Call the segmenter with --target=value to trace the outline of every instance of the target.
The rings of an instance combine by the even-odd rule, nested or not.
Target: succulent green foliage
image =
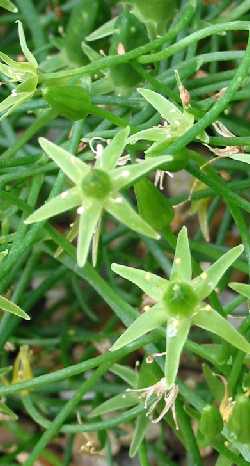
[[[32,97],[36,89],[38,82],[38,64],[35,58],[28,48],[25,38],[22,23],[18,20],[18,32],[21,49],[27,61],[28,62],[16,62],[7,55],[0,51],[0,72],[5,76],[6,76],[10,83],[19,83],[9,96],[0,103],[0,113],[1,114],[0,120],[7,116],[24,102]]]
[[[126,145],[129,132],[129,127],[120,131],[103,151],[93,167],[91,167],[65,150],[43,138],[40,138],[40,145],[49,157],[56,163],[75,186],[57,196],[46,203],[27,218],[25,223],[29,224],[45,220],[78,206],[77,212],[80,217],[77,250],[77,262],[80,267],[84,266],[92,239],[104,210],[108,211],[112,215],[119,221],[125,224],[142,235],[147,235],[158,240],[159,234],[136,213],[127,200],[120,194],[119,190],[135,182],[138,178],[165,162],[165,156],[153,160],[118,168],[115,167]]]
[[[1,7],[11,12],[16,13],[18,11],[16,5],[15,7],[14,3],[9,0],[0,0],[0,7]]]
[[[206,272],[202,272],[198,277],[192,279],[191,257],[186,228],[184,226],[178,236],[173,266],[169,281],[143,271],[115,264],[112,265],[112,270],[134,283],[155,300],[156,304],[149,310],[140,315],[118,339],[111,348],[112,351],[119,349],[146,333],[164,324],[167,324],[166,335],[166,364],[165,371],[167,386],[172,387],[175,382],[182,350],[188,335],[190,327],[194,325],[212,332],[242,351],[248,353],[250,352],[250,343],[216,311],[202,301],[216,288],[221,277],[239,256],[244,248],[240,245],[230,250],[217,260]]]

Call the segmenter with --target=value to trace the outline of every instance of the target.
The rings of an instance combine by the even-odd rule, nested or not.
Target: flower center
[[[111,180],[108,174],[102,170],[98,169],[92,169],[84,178],[82,182],[82,190],[85,195],[97,199],[101,199],[107,196],[111,191],[112,187]]]
[[[194,292],[190,285],[184,282],[173,282],[170,283],[164,296],[163,300],[166,305],[168,312],[174,316],[187,317],[191,316],[194,312],[194,310],[198,302],[198,298]]]

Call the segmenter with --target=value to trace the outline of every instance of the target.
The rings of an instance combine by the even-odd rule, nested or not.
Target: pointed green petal
[[[120,222],[126,225],[131,229],[143,235],[151,237],[155,239],[159,239],[160,237],[158,233],[148,224],[140,217],[126,200],[124,197],[119,194],[116,197],[110,198],[106,201],[104,206],[106,210]]]
[[[175,122],[180,120],[182,117],[182,113],[178,108],[178,107],[161,95],[149,89],[143,89],[141,88],[137,91],[157,110],[155,111],[159,112],[163,119],[168,121],[171,124],[175,124]]]
[[[237,283],[230,283],[229,286],[231,288],[235,291],[249,299],[250,299],[250,286],[249,284]]]
[[[134,393],[130,393],[126,392],[115,396],[108,400],[104,402],[92,411],[89,415],[90,419],[97,416],[101,416],[108,413],[123,409],[128,408],[137,404],[138,404],[138,397],[139,396]]]
[[[0,113],[4,113],[3,114],[0,119],[0,121],[5,118],[32,95],[28,92],[24,92],[16,95],[11,95],[9,96],[0,103]]]
[[[30,63],[36,67],[38,67],[38,64],[34,56],[29,49],[25,38],[23,27],[21,21],[17,20],[18,26],[18,32],[20,43],[21,48],[24,55],[29,63]]]
[[[206,307],[200,309],[196,315],[192,319],[192,323],[210,332],[214,333],[240,350],[246,353],[250,353],[250,344],[230,323],[223,317],[217,312],[210,308]]]
[[[212,265],[207,270],[197,277],[192,281],[192,285],[194,289],[200,300],[204,299],[214,290],[218,283],[221,278],[227,270],[233,263],[242,253],[244,249],[243,245],[238,245],[230,250],[221,257]]]
[[[17,7],[9,0],[0,0],[0,7],[4,8],[9,11],[15,13],[18,11]]]
[[[190,281],[192,277],[191,255],[190,252],[189,244],[186,227],[183,227],[178,235],[176,248],[174,260],[171,273],[171,280],[184,281]]]
[[[153,299],[157,301],[157,302],[161,300],[167,288],[168,282],[166,279],[161,278],[161,277],[146,271],[113,263],[110,268],[116,273],[138,286],[141,290]]]
[[[74,188],[62,193],[55,197],[49,200],[42,206],[34,212],[25,220],[24,224],[30,224],[38,222],[45,220],[62,213],[77,206],[81,203],[81,194],[77,188]]]
[[[180,362],[181,353],[183,349],[185,343],[187,339],[190,328],[191,323],[189,319],[171,319],[168,324],[166,331],[166,352],[165,375],[168,388],[171,388],[175,383],[177,375]]]
[[[83,211],[80,215],[79,228],[78,240],[77,245],[77,262],[80,267],[84,266],[87,259],[91,241],[97,225],[99,219],[102,211],[102,204],[99,202],[92,202],[88,207],[82,206]]]
[[[159,167],[167,162],[170,162],[174,159],[170,156],[159,156],[155,157],[150,157],[143,161],[139,162],[135,164],[128,165],[114,169],[111,173],[111,176],[114,181],[113,182],[114,189],[119,190],[128,185],[131,184],[139,178],[146,174],[150,172],[154,169]]]
[[[129,137],[129,144],[134,144],[138,141],[140,140],[144,140],[154,142],[159,142],[164,140],[168,137],[170,137],[170,133],[167,127],[151,127],[153,128],[146,129],[138,132],[134,134]]]
[[[130,443],[129,456],[132,458],[137,454],[143,440],[146,434],[147,428],[149,427],[150,421],[145,412],[142,412],[136,419],[136,423],[131,444]]]
[[[145,312],[138,317],[128,328],[118,339],[111,348],[110,351],[115,351],[127,345],[152,330],[159,327],[167,320],[167,316],[165,311],[158,305],[154,305],[150,310]]]
[[[122,154],[127,143],[127,139],[129,134],[130,128],[126,127],[117,133],[113,139],[107,146],[104,150],[100,158],[97,160],[96,167],[108,171],[114,168],[118,160]]]
[[[80,183],[85,175],[89,172],[90,169],[87,164],[86,164],[76,157],[75,157],[67,151],[55,144],[44,138],[39,138],[39,142],[42,148],[45,152],[61,169],[74,183]]]
[[[8,312],[22,318],[26,320],[30,320],[30,317],[18,306],[14,303],[2,296],[0,296],[0,309],[6,312]]]
[[[119,364],[115,364],[111,367],[110,371],[115,374],[117,375],[128,384],[131,388],[137,388],[138,382],[138,373],[134,370],[127,366]]]

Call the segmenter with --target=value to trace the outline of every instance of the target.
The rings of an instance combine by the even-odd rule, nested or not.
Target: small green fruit
[[[92,198],[98,199],[102,199],[107,196],[110,192],[112,188],[112,184],[110,178],[108,174],[102,170],[98,169],[92,169],[88,175],[83,179],[82,184],[82,190],[85,195]]]
[[[88,93],[80,86],[76,85],[64,85],[62,86],[57,86],[49,87],[44,90],[44,97],[51,107],[57,111],[61,115],[74,121],[76,121],[85,118],[89,112],[91,103],[90,97]]]
[[[198,298],[189,284],[184,282],[173,282],[169,284],[169,285],[163,299],[166,305],[168,312],[174,316],[187,317],[191,316],[194,312],[195,308],[198,303]]]
[[[210,405],[208,405],[203,408],[199,424],[199,431],[203,436],[203,437],[209,441],[213,441],[221,431],[223,428],[223,421],[218,409],[214,406]]]
[[[235,436],[237,440],[241,443],[250,445],[250,399],[243,395],[238,398],[235,403],[228,423],[228,428]]]

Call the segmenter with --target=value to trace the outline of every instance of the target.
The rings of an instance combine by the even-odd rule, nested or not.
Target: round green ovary
[[[188,317],[192,315],[198,302],[198,299],[196,295],[189,284],[182,282],[174,282],[170,283],[164,296],[163,300],[167,308],[168,313],[169,313],[173,316]]]
[[[85,195],[91,198],[102,199],[108,195],[111,191],[112,187],[111,181],[109,175],[105,172],[99,169],[92,169],[87,176],[83,178],[82,185],[82,190]]]

